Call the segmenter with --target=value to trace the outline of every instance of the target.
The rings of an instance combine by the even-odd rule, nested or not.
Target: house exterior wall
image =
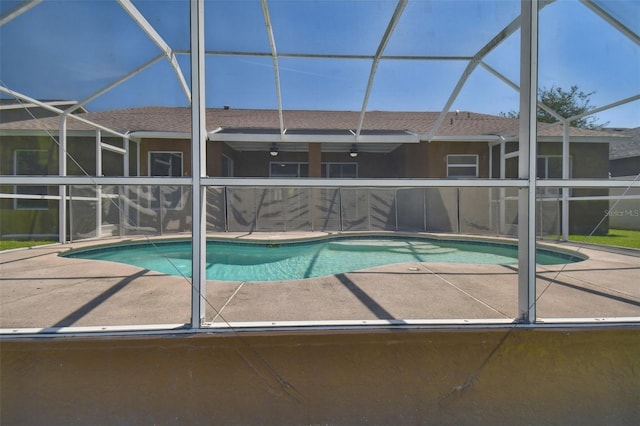
[[[427,178],[442,178],[447,176],[447,155],[458,154],[474,154],[478,155],[478,178],[489,178],[489,148],[487,143],[479,142],[447,142],[435,141],[427,144]]]
[[[611,177],[635,176],[640,174],[640,156],[636,156],[634,157],[622,158],[618,159],[610,160],[610,169]]]
[[[190,140],[182,139],[146,139],[142,141],[140,148],[140,172],[142,176],[149,176],[148,164],[149,152],[158,151],[182,152],[182,159],[183,161],[182,168],[184,176],[191,176],[191,149]]]
[[[571,178],[590,178],[595,179],[608,178],[609,168],[608,154],[609,150],[608,143],[589,143],[571,142],[569,151],[570,155]],[[609,220],[606,216],[606,211],[609,207],[609,202],[605,200],[572,200],[569,204],[569,234],[589,234],[597,227],[594,234],[599,235],[608,233],[609,225]],[[560,202],[545,201],[539,210],[546,219],[544,228],[538,231],[544,234],[558,231],[561,214],[561,207]],[[537,148],[537,156],[562,156],[562,142],[539,142]],[[610,195],[607,189],[576,188],[571,190],[571,197],[604,196]],[[506,160],[506,178],[514,178],[518,177],[518,158],[511,158]],[[494,163],[495,167],[499,167],[499,163]]]
[[[261,205],[249,206],[247,212],[239,212],[237,227],[250,230],[258,224],[265,229],[320,227],[324,229],[372,229],[440,232],[495,233],[500,219],[497,212],[496,191],[459,188],[430,188],[382,191],[362,189],[322,193],[292,193],[283,198],[274,193],[265,196],[274,198],[268,209],[286,208],[288,212],[306,202],[310,217],[270,216]],[[368,179],[385,178],[445,178],[447,174],[447,154],[476,154],[478,158],[478,174],[480,178],[488,177],[490,149],[485,142],[424,142],[402,145],[388,153],[361,152],[354,159],[345,152],[321,152],[319,143],[309,144],[310,152],[282,152],[276,157],[271,157],[267,151],[236,151],[223,142],[208,142],[206,154],[208,176],[220,176],[222,172],[222,155],[232,159],[235,177],[269,177],[269,165],[272,161],[309,163],[310,177],[320,176],[318,165],[325,162],[358,163],[358,178]],[[46,210],[16,210],[12,200],[4,199],[0,201],[2,217],[0,231],[2,235],[57,235],[58,201],[50,201]],[[608,174],[608,147],[606,143],[571,143],[572,177],[605,178]],[[148,175],[148,159],[150,151],[180,151],[183,155],[183,175],[191,175],[191,145],[188,139],[159,139],[146,139],[141,142],[139,159],[132,143],[130,174],[139,160],[140,175]],[[48,137],[11,137],[10,143],[1,143],[0,174],[13,174],[13,152],[17,149],[45,149],[50,153],[49,174],[57,174],[57,145]],[[609,207],[608,201],[572,201],[570,205],[570,233],[590,233]],[[68,137],[68,151],[75,160],[68,163],[68,175],[96,174],[95,137]],[[89,235],[97,214],[95,202],[74,200],[75,222],[68,228],[82,235]],[[103,150],[103,175],[118,176],[123,174],[122,155]],[[187,224],[188,212],[171,207],[162,218],[143,227],[161,232],[171,214],[179,215],[181,231]],[[217,230],[225,228],[226,195],[222,194],[209,200],[218,213],[210,215],[217,218],[213,227]],[[560,202],[545,203],[544,226],[558,229]],[[561,143],[544,143],[538,145],[540,155],[561,155]],[[508,207],[502,221],[509,224],[499,232],[508,232],[517,221],[517,210]],[[77,196],[96,197],[95,187],[71,187],[70,193]],[[574,189],[573,196],[608,195],[607,190]],[[517,158],[507,160],[507,177],[517,177]],[[124,146],[121,139],[103,137],[103,141],[118,147]],[[334,206],[336,196],[342,197],[342,218]],[[131,188],[141,200],[146,199],[145,188]],[[500,148],[493,148],[494,172],[499,169],[499,162],[494,159]],[[152,209],[151,201],[141,202],[141,211]],[[597,232],[607,232],[609,222],[605,220]],[[49,193],[56,196],[58,187],[50,187]],[[279,221],[270,224],[268,217],[277,217]],[[249,195],[237,193],[247,203]],[[12,192],[14,188],[2,188],[6,192]],[[102,219],[109,221],[112,214]],[[510,143],[509,150],[517,146]]]
[[[574,200],[569,203],[569,234],[589,234],[593,231],[595,235],[606,235],[609,230],[609,220],[606,215],[609,205],[609,200],[595,201],[588,201]],[[609,148],[608,143],[571,143],[570,148],[570,155],[572,159],[572,178],[608,178],[609,160],[608,162]],[[609,189],[576,188],[571,191],[571,196],[575,197],[598,196],[609,196]],[[552,152],[557,153],[562,144],[555,144]]]
[[[404,173],[402,177],[407,178],[428,178],[428,173],[427,168],[425,163],[428,156],[429,143],[425,142],[421,142],[417,144],[408,144],[403,146],[398,149],[402,154],[405,166],[404,169]]]
[[[617,200],[610,200],[609,209],[606,213],[609,219],[610,227],[615,229],[630,230],[635,230],[640,231],[640,201],[637,199],[621,199]],[[610,190],[612,196],[633,196],[640,197],[640,188],[616,188]]]

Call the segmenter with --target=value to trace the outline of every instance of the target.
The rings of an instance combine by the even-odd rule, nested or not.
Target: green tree
[[[578,89],[578,86],[574,85],[567,91],[555,86],[548,88],[541,88],[538,92],[538,101],[565,118],[572,117],[592,110],[596,108],[590,101],[591,96],[596,93],[595,91],[586,93]],[[609,123],[598,123],[598,118],[591,116],[586,116],[570,122],[570,126],[589,129],[600,129]],[[537,110],[537,120],[540,122],[553,123],[559,121],[552,115],[539,107]],[[507,113],[499,114],[504,117],[515,118],[519,118],[519,112],[515,111],[511,111]]]

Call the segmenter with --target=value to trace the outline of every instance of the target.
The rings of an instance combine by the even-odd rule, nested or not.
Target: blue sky
[[[0,28],[0,77],[3,85],[37,99],[83,99],[161,52],[114,0],[47,0]],[[539,86],[544,87],[578,85],[584,92],[595,92],[591,102],[598,107],[640,93],[640,48],[577,1],[560,0],[544,8],[540,14]],[[397,2],[389,0],[334,1],[273,1],[268,2],[278,53],[369,55],[374,54]],[[471,56],[519,14],[520,1],[442,1],[410,0],[385,50],[385,55],[422,55]],[[372,61],[357,59],[280,58],[279,62],[283,107],[287,109],[323,109],[356,110],[361,109]],[[381,60],[368,105],[369,110],[413,110],[436,111],[442,109],[466,66],[466,60]],[[209,56],[207,60],[207,104],[213,107],[228,105],[235,108],[277,108],[277,99],[271,58],[258,56]],[[256,0],[232,1],[209,1],[205,3],[207,51],[270,52],[260,2]],[[87,105],[89,110],[96,110],[149,105],[188,105],[168,61],[163,60]],[[472,74],[451,108],[493,114],[518,109],[518,93],[480,66]],[[136,6],[174,50],[189,50],[189,17],[187,1],[133,1]],[[519,79],[519,32],[515,33],[484,58],[487,63],[517,84]],[[599,120],[613,126],[640,127],[640,101],[598,114]],[[640,34],[640,0],[602,2],[603,6],[635,32]],[[180,54],[178,59],[185,76],[189,79],[189,56]],[[8,11],[19,2],[0,1],[0,12]]]

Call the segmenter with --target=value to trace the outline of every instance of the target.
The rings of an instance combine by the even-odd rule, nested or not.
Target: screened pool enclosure
[[[569,244],[572,236],[590,237],[640,229],[640,141],[640,3],[633,1],[446,1],[442,0],[288,1],[43,1],[0,2],[0,231],[2,239],[50,240],[51,269],[30,275],[12,257],[4,259],[2,330],[45,332],[234,329],[246,327],[458,326],[462,324],[514,324],[615,323],[640,320],[640,290],[634,279],[640,267],[638,251],[603,251],[601,246]],[[271,244],[346,234],[419,236],[507,243],[518,246],[518,267],[469,265],[458,267],[418,262],[277,285],[207,279],[207,239],[256,240]],[[184,237],[191,241],[191,271],[181,277],[157,277],[153,271],[117,271],[108,265],[89,266],[55,256],[60,251],[94,244]],[[587,253],[588,263],[546,268],[536,265],[536,246]],[[79,302],[50,321],[20,318],[26,300],[53,305],[77,294]],[[616,146],[631,165],[619,173],[609,155]],[[88,282],[78,293],[62,293],[66,279]]]

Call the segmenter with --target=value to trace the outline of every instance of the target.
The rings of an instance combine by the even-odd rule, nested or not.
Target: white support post
[[[136,143],[136,160],[137,158],[136,165],[136,174],[135,176],[139,177],[141,169],[140,170],[141,164],[141,157],[140,159],[141,151],[141,143],[142,142],[138,141]]]
[[[123,176],[125,177],[129,177],[130,173],[129,174],[130,154],[130,143],[128,138],[123,138],[123,145],[125,152],[123,156]]]
[[[96,185],[96,237],[101,237],[102,235],[102,185]],[[101,132],[98,128],[96,131],[96,169],[95,174],[98,178],[103,175],[102,166],[102,151]]]
[[[520,79],[521,83],[520,98],[519,165],[519,178],[528,180],[528,187],[519,189],[518,218],[518,305],[519,321],[527,323],[534,323],[536,319],[536,268],[535,211],[536,179],[537,127],[536,109],[537,95],[538,25],[538,0],[521,0],[521,66]]]
[[[206,129],[205,101],[204,46],[204,0],[193,0],[190,5],[191,39],[191,97],[192,127],[192,282],[191,328],[199,328],[204,320],[205,314],[204,296],[206,288],[206,272],[205,268],[206,246],[206,215],[204,210],[205,202],[205,188],[200,185],[206,171],[205,163]]]
[[[494,208],[494,188],[488,188],[488,198],[489,206],[488,211],[489,225],[489,229],[492,230],[494,226],[494,218],[493,214]],[[493,178],[493,148],[491,143],[487,143],[488,147],[489,168],[488,169],[488,178],[491,179]]]
[[[125,153],[123,157],[123,176],[128,177],[130,176],[129,168],[130,162],[130,140],[127,138],[123,138],[123,146],[125,150]],[[123,196],[125,200],[124,209],[124,221],[131,225],[132,221],[130,215],[130,203],[128,202],[130,197],[130,191],[128,185],[123,188]],[[126,233],[126,227],[122,226],[120,228],[122,233]],[[139,221],[135,222],[139,224]]]
[[[501,234],[506,234],[506,215],[505,202],[506,192],[504,187],[499,187],[499,222],[498,229]],[[504,180],[506,176],[506,160],[505,156],[506,152],[506,142],[502,141],[500,144],[500,179]]]
[[[67,175],[67,116],[63,113],[60,117],[59,132],[58,157],[58,175],[62,177]],[[66,185],[59,185],[59,194],[60,198],[59,203],[59,241],[62,245],[66,243],[66,232],[67,228],[66,224],[67,214],[67,189]]]
[[[570,122],[566,120],[563,124],[563,134],[562,157],[562,177],[564,181],[570,178],[570,136],[569,132],[570,128]],[[562,241],[569,241],[569,188],[562,188],[562,196],[561,209],[562,213],[561,217],[562,223],[561,227],[562,231]]]

